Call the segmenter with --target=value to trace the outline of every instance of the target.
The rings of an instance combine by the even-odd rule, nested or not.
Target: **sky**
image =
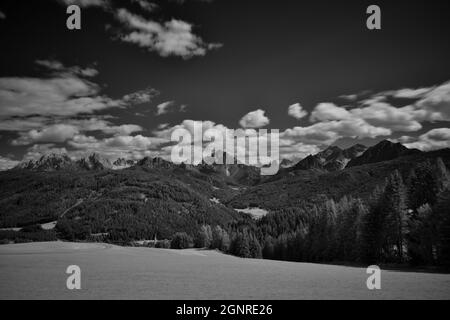
[[[39,1],[5,0],[0,3],[1,60],[0,65],[0,169],[10,168],[22,160],[35,159],[48,152],[67,153],[74,158],[97,151],[112,160],[119,157],[137,159],[147,156],[168,156],[172,147],[171,134],[177,128],[191,129],[195,123],[201,123],[204,129],[245,129],[249,135],[260,129],[279,129],[281,158],[299,159],[333,145],[345,148],[357,143],[369,146],[387,138],[426,151],[450,146],[450,13],[448,1],[373,1],[205,0],[51,0]],[[375,3],[381,8],[381,30],[368,30],[366,7]],[[81,9],[81,30],[68,30],[66,7],[76,3]]]

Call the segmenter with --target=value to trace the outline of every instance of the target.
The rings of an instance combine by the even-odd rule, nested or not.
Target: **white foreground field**
[[[450,299],[450,275],[382,270],[381,281],[382,290],[368,290],[366,286],[367,273],[364,268],[303,263],[248,259],[242,259],[213,251],[199,250],[177,250],[122,247],[100,244],[56,242],[0,245],[0,299]],[[66,268],[70,265],[78,265],[81,269],[81,290],[67,290],[66,285]]]

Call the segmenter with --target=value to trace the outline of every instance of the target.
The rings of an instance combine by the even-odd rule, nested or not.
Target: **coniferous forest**
[[[99,241],[125,245],[148,245],[165,248],[181,249],[190,247],[215,249],[240,257],[295,261],[370,264],[375,263],[420,266],[450,266],[450,177],[448,167],[448,150],[429,156],[417,155],[346,169],[338,173],[325,173],[305,170],[285,172],[263,181],[244,184],[233,181],[214,168],[177,166],[152,167],[136,166],[123,170],[106,170],[81,172],[12,170],[2,173],[0,236],[3,242],[49,241],[59,239],[71,241]],[[257,219],[232,208],[259,206],[269,209],[267,214]],[[55,229],[41,228],[43,224],[55,221]],[[263,206],[268,200],[271,206]]]

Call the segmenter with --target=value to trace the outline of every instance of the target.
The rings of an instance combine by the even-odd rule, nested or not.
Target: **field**
[[[0,299],[450,299],[450,275],[446,274],[388,271],[382,270],[381,279],[381,290],[368,290],[366,286],[367,274],[364,268],[316,264],[247,259],[238,258],[213,251],[188,249],[184,250],[155,249],[131,247],[121,247],[104,244],[56,242],[35,243],[4,245],[0,246]],[[78,265],[81,269],[81,290],[67,290],[66,285],[66,268],[70,265]]]

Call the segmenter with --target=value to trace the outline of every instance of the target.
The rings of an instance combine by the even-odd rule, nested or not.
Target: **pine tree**
[[[377,186],[370,197],[369,203],[369,207],[366,213],[361,217],[361,221],[359,235],[360,240],[359,243],[360,247],[359,250],[359,260],[370,264],[379,262],[382,260],[383,230],[385,218],[385,213],[381,205],[383,197],[385,186]]]
[[[401,262],[404,257],[404,237],[406,229],[406,214],[407,210],[406,205],[406,190],[400,173],[396,170],[389,178],[384,194],[383,201],[383,208],[386,212],[386,219],[383,226],[385,237],[384,246],[388,259],[392,255],[394,255],[397,261]]]
[[[450,188],[447,189],[440,193],[436,204],[433,211],[434,211],[436,215],[435,218],[439,221],[438,228],[438,260],[440,264],[450,268]]]

